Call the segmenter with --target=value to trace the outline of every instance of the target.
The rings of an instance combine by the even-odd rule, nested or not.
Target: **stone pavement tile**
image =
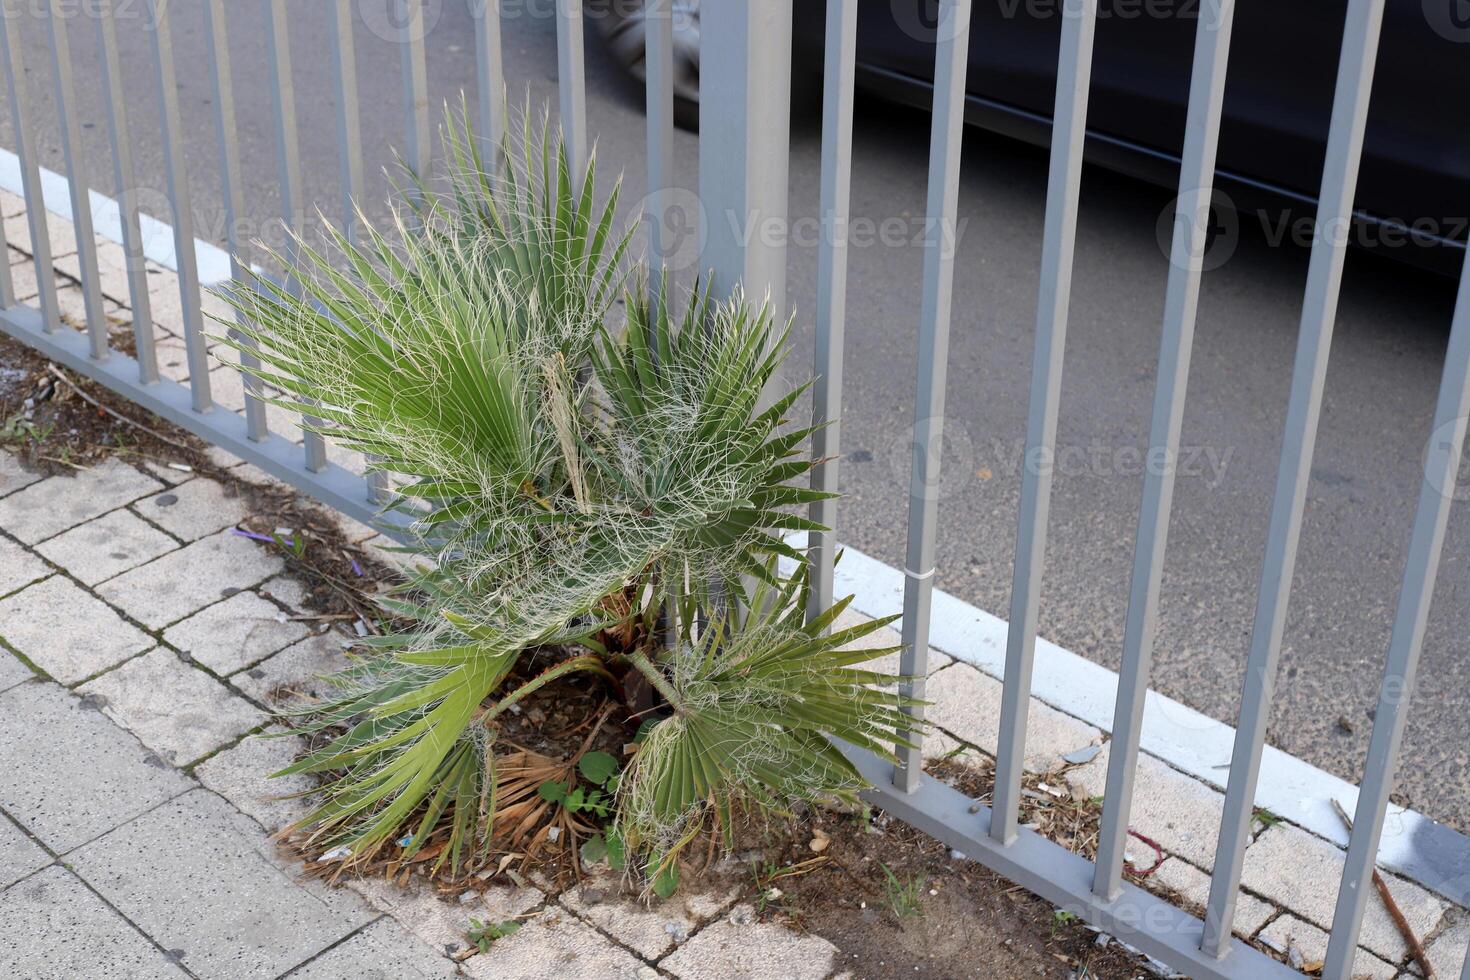
[[[180,968],[92,892],[72,872],[58,866],[47,869],[0,894],[0,976],[35,980],[185,980]]]
[[[191,782],[157,758],[137,740],[65,690],[49,683],[28,683],[0,694],[0,806],[55,852],[65,853],[190,788]]]
[[[0,499],[0,525],[24,543],[33,544],[127,504],[140,497],[159,491],[163,487],[159,482],[113,457],[96,466],[78,471],[75,476],[51,477]]]
[[[1259,939],[1267,945],[1290,956],[1292,947],[1298,949],[1303,964],[1307,967],[1320,964],[1325,957],[1328,944],[1328,933],[1291,915],[1283,915],[1261,931]],[[1388,980],[1398,973],[1398,969],[1360,947],[1355,955],[1351,973],[1353,980]]]
[[[71,221],[47,213],[47,238],[51,248],[51,256],[54,260],[75,254],[78,248]],[[7,243],[13,248],[29,253],[33,251],[29,217],[25,215],[4,218],[4,231]]]
[[[258,591],[263,595],[299,613],[306,611],[306,601],[309,595],[308,588],[298,579],[288,574],[275,577],[262,584]]]
[[[189,542],[237,524],[247,516],[246,501],[224,485],[209,479],[200,477],[180,484],[134,505],[138,513],[182,540]]]
[[[381,878],[348,880],[345,885],[375,908],[387,914],[437,952],[450,955],[469,945],[466,935],[471,917],[490,922],[502,922],[518,918],[545,901],[545,895],[537,889],[509,884],[493,885],[484,891],[466,892],[459,903],[444,901],[435,894],[433,889],[414,877],[406,887],[392,884]]]
[[[26,210],[25,199],[20,195],[0,189],[0,217],[7,218],[24,214]]]
[[[283,561],[250,539],[223,531],[202,539],[109,581],[98,590],[101,596],[150,628],[157,629],[186,618],[203,607],[251,587],[283,570]]]
[[[1290,825],[1279,825],[1263,833],[1246,852],[1242,882],[1248,888],[1322,928],[1330,928],[1345,859],[1344,852],[1335,845]],[[1384,879],[1416,936],[1428,935],[1439,924],[1447,908],[1446,903],[1418,885],[1385,873]],[[1364,883],[1370,890],[1359,944],[1391,962],[1401,962],[1408,953],[1407,946],[1372,885]]]
[[[661,969],[683,980],[824,980],[838,965],[839,952],[829,941],[813,935],[801,935],[774,923],[760,923],[750,905],[739,905],[723,919],[707,927],[658,964]]]
[[[105,898],[166,949],[179,951],[180,962],[202,980],[272,978],[290,970],[357,929],[363,921],[330,908],[271,863],[260,849],[270,845],[261,829],[218,797],[201,789],[154,809],[80,849],[70,857],[74,868]]]
[[[185,766],[268,721],[268,717],[211,676],[182,662],[173,651],[161,647],[83,685],[77,690],[98,705],[102,711],[170,763]]]
[[[116,302],[126,304],[131,302],[126,255],[122,246],[115,242],[99,240],[96,252],[98,263],[98,279],[100,291],[109,299]],[[73,278],[81,280],[79,256],[73,254],[62,258],[55,262],[55,268]]]
[[[926,719],[956,738],[993,756],[997,753],[1002,684],[968,664],[957,663],[933,674],[928,680],[924,697],[932,703],[926,709]],[[1025,768],[1034,772],[1050,771],[1063,765],[1062,756],[1089,745],[1102,743],[1102,732],[1032,698],[1028,717]],[[931,736],[925,743],[925,756],[931,758],[945,755],[956,746],[954,740]]]
[[[116,612],[63,576],[55,575],[0,601],[0,638],[50,675],[65,684],[74,684],[155,645],[153,639],[121,618]]]
[[[35,299],[39,292],[34,263],[30,256],[11,247],[7,249],[15,296],[18,301],[27,302]]]
[[[80,331],[87,330],[86,298],[84,292],[79,285],[58,281],[57,297],[58,311],[63,322]],[[121,329],[121,325],[113,322],[121,309],[117,303],[104,295],[102,299],[102,314],[110,332]]]
[[[42,474],[23,468],[18,458],[8,452],[0,450],[0,497],[16,492],[43,479]]]
[[[221,676],[234,673],[302,639],[310,632],[305,624],[291,621],[279,607],[251,592],[241,592],[224,601],[210,606],[165,630],[162,639]]]
[[[471,957],[463,962],[462,967],[467,976],[489,980],[568,980],[573,977],[603,980],[641,980],[649,969],[640,960],[564,910],[552,908],[530,919],[516,932],[495,942],[488,951]],[[700,977],[713,979],[714,974],[704,973]]]
[[[309,776],[303,774],[274,778],[270,775],[294,763],[306,743],[300,736],[280,735],[283,729],[273,726],[264,733],[248,736],[237,745],[210,758],[196,767],[195,776],[204,784],[261,824],[267,831],[274,833],[307,814],[310,809],[309,801],[304,797],[280,798],[312,790],[317,783]]]
[[[78,526],[37,546],[36,551],[86,585],[94,585],[153,559],[178,547],[177,541],[125,509],[120,509]]]
[[[0,815],[0,891],[51,862],[51,857],[18,827]]]
[[[420,940],[407,932],[391,918],[383,918],[369,925],[358,933],[290,974],[287,980],[426,980],[432,978],[457,976],[454,964],[443,956],[437,954]]]
[[[1134,798],[1130,820],[1130,827],[1154,840],[1167,852],[1181,856],[1197,867],[1212,868],[1225,797],[1217,790],[1174,769],[1151,755],[1140,753],[1136,769]],[[1104,796],[1110,749],[1109,744],[1087,765],[1067,772],[1067,779],[1075,797],[1084,799]],[[1144,864],[1153,862],[1152,850],[1140,842],[1131,841],[1129,847]]]
[[[184,342],[176,337],[165,336],[156,340],[155,351],[158,362],[160,376],[165,379],[181,383],[185,382],[189,375],[187,348]]]
[[[302,699],[318,699],[336,692],[324,679],[349,665],[344,643],[349,639],[342,634],[330,630],[302,640],[255,666],[233,675],[230,680],[242,691],[262,704],[283,705]]]
[[[682,890],[667,900],[655,901],[651,906],[641,901],[636,888],[629,888],[622,874],[605,869],[563,892],[560,898],[562,904],[645,959],[656,960],[684,941],[705,923],[718,916],[736,901],[742,889],[742,883],[732,881],[726,889],[685,895]]]
[[[11,593],[32,582],[51,574],[51,569],[42,561],[19,545],[5,538],[0,538],[0,596]]]
[[[1454,926],[1444,930],[1426,945],[1426,951],[1437,976],[1445,978],[1456,978],[1466,961],[1467,951],[1470,947],[1470,919],[1466,919]],[[1419,966],[1411,964],[1411,971],[1422,976]]]
[[[38,676],[26,665],[2,646],[0,646],[0,692],[32,679]]]
[[[1177,892],[1188,903],[1196,907],[1196,911],[1202,912],[1208,900],[1210,885],[1210,876],[1177,857],[1170,857],[1146,880]],[[1271,905],[1249,894],[1240,893],[1237,900],[1233,933],[1244,938],[1250,937],[1267,922],[1275,910]]]

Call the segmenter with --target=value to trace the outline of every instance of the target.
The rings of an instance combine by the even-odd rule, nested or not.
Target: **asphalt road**
[[[1402,567],[1453,302],[1452,282],[1355,253],[1349,257],[1270,734],[1271,742],[1352,781],[1359,779]],[[1227,261],[1204,278],[1183,442],[1194,465],[1178,481],[1154,672],[1156,688],[1220,719],[1235,719],[1262,557],[1306,268],[1304,250],[1273,244],[1271,229],[1246,221]],[[1085,171],[1041,626],[1044,636],[1110,667],[1118,665],[1167,270],[1156,228],[1172,193],[1092,168]],[[938,585],[1004,617],[1008,605],[1034,324],[1046,166],[1044,151],[973,131],[964,146]],[[927,116],[859,98],[851,212],[874,230],[851,250],[841,528],[845,541],[895,565],[902,560],[925,193]],[[1470,820],[1470,508],[1453,515],[1401,764],[1400,800],[1468,832]],[[260,1],[229,3],[248,218],[242,237],[266,234],[279,205]],[[339,205],[327,5],[296,1],[292,35],[306,191],[334,216]],[[208,79],[196,0],[188,0],[174,29],[198,234],[224,244]],[[645,194],[642,95],[602,54],[588,25],[588,118],[604,173],[623,171],[625,201]],[[792,134],[791,209],[798,241],[791,250],[788,297],[797,319],[793,375],[810,364],[817,250],[800,226],[817,212],[819,125],[809,110],[797,113]],[[364,136],[370,166],[369,211],[381,220],[390,152],[404,126],[396,46],[358,23]],[[513,99],[554,105],[555,45],[550,3],[531,3],[504,20],[506,73]],[[154,187],[155,213],[166,217],[142,2],[129,1],[132,17],[120,25],[141,183]],[[429,77],[435,101],[474,84],[474,38],[462,3],[430,3]],[[71,24],[88,182],[112,192],[90,20],[78,16]],[[23,34],[38,119],[51,117],[44,27],[30,22]],[[681,132],[676,147],[677,180],[697,187],[696,138]],[[39,127],[45,164],[62,169],[56,127]],[[0,140],[13,147],[7,119]]]

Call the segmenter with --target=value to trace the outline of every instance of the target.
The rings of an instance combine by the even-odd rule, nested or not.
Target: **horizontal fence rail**
[[[923,772],[923,704],[908,708],[913,727],[897,750],[898,766],[850,746],[840,746],[871,784],[868,799],[1096,927],[1197,978],[1252,980],[1295,975],[1287,966],[1232,937],[1346,253],[1345,236],[1318,234],[1311,255],[1239,719],[1206,911],[1201,920],[1130,882],[1125,859],[1209,222],[1235,2],[1202,4],[1196,34],[1149,433],[1150,458],[1167,464],[1146,468],[1130,580],[1101,829],[1095,863],[1018,824],[1099,0],[1062,4],[1040,283],[992,809]],[[97,0],[96,46],[132,320],[134,354],[110,349],[63,0],[0,0],[0,58],[36,276],[35,297],[19,303],[8,263],[0,264],[0,330],[359,521],[383,521],[391,534],[403,530],[402,515],[381,514],[387,478],[368,463],[365,479],[330,458],[328,442],[306,431],[299,444],[271,428],[265,390],[248,378],[239,408],[224,407],[212,386],[187,161],[189,144],[179,105],[173,37],[199,34],[207,47],[214,148],[233,277],[247,285],[260,275],[237,240],[246,176],[242,171],[228,15],[236,0],[146,0],[151,100],[156,104],[188,380],[161,378],[131,138],[136,117],[122,81],[114,0]],[[782,310],[787,253],[729,219],[786,220],[792,0],[705,3],[701,53],[699,206],[708,243],[700,259],[722,292],[739,285]],[[926,214],[928,235],[915,303],[917,356],[901,637],[903,692],[923,701],[928,669],[972,0],[940,0],[936,23]],[[1470,415],[1470,267],[1463,274],[1385,669],[1323,975],[1343,980],[1353,965]],[[401,88],[401,160],[420,179],[433,177],[425,0],[385,0],[398,24],[393,62],[367,66],[353,39],[359,4],[239,0],[256,6],[265,24],[266,60],[237,74],[263,81],[272,105],[271,141],[282,226],[299,232],[313,203],[305,199],[290,46],[296,17],[320,17],[329,39],[338,174],[331,205],[350,242],[361,234],[366,158],[359,73],[394,74]],[[859,0],[826,0],[816,269],[812,487],[838,490]],[[1335,88],[1317,221],[1319,229],[1345,229],[1352,210],[1385,0],[1349,0]],[[645,32],[648,256],[655,271],[674,262],[676,227],[674,18],[687,15],[672,0],[646,0]],[[78,250],[85,329],[70,328],[60,314],[29,83],[50,85]],[[578,0],[553,0],[558,112],[572,170],[579,178],[590,157],[583,8]],[[496,0],[462,0],[473,29],[475,116],[487,168],[508,128],[501,11]],[[836,501],[811,505],[813,618],[834,600],[834,563],[841,537]],[[26,15],[44,19],[47,45],[27,48],[20,37]],[[248,345],[239,353],[247,367],[258,364]]]

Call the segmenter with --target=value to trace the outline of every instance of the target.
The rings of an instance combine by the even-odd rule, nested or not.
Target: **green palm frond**
[[[742,627],[731,629],[728,620],[715,621],[698,642],[669,652],[657,665],[642,661],[640,669],[659,672],[672,712],[652,728],[620,785],[620,832],[634,850],[655,854],[657,863],[668,864],[713,815],[729,835],[732,804],[741,798],[778,811],[798,801],[855,801],[865,782],[831,740],[839,739],[889,758],[914,721],[901,710],[911,702],[895,691],[893,676],[862,669],[860,665],[893,651],[889,649],[850,649],[854,642],[889,624],[895,617],[870,621],[848,629],[826,633],[851,600],[845,600],[811,623],[803,622],[808,582],[804,570],[767,595],[764,584],[756,589],[754,613]]]

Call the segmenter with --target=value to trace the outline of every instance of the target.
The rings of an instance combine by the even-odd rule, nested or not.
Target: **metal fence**
[[[1146,471],[1097,860],[1095,864],[1017,824],[1098,0],[1064,3],[1027,438],[993,807],[984,807],[921,771],[922,752],[904,748],[897,768],[857,750],[848,751],[874,786],[872,801],[962,852],[1193,977],[1237,978],[1295,975],[1286,967],[1231,937],[1314,446],[1385,0],[1349,0],[1317,218],[1257,611],[1206,916],[1202,921],[1124,880],[1124,860],[1211,198],[1234,6],[1232,0],[1206,0],[1199,16]],[[181,18],[200,17],[209,46],[220,178],[232,238],[243,203],[223,0],[147,0],[162,148],[191,372],[188,386],[159,378],[111,0],[99,0],[95,19],[131,298],[136,358],[109,351],[85,183],[76,177],[80,135],[62,0],[38,0],[49,27],[49,70],[69,177],[87,331],[73,331],[60,320],[14,0],[0,20],[5,83],[23,181],[39,291],[34,305],[17,304],[8,267],[0,267],[0,329],[353,517],[372,519],[378,489],[328,460],[320,438],[308,435],[300,447],[269,430],[257,390],[247,390],[243,414],[213,405],[194,257],[194,236],[170,36]],[[778,310],[784,304],[785,246],[750,231],[753,222],[784,221],[787,195],[792,0],[710,0],[702,6],[700,204],[706,216],[701,267],[710,269],[717,289],[769,290]],[[1385,817],[1470,408],[1470,276],[1463,276],[1411,540],[1323,976],[1349,976]],[[919,359],[902,628],[908,691],[924,697],[971,0],[939,3],[927,211],[929,226],[919,304]],[[826,0],[813,454],[824,460],[813,480],[822,489],[836,489],[840,451],[846,234],[851,167],[858,0]],[[646,0],[650,254],[656,264],[673,248],[665,211],[673,206],[672,0]],[[363,193],[352,0],[310,5],[332,16],[343,221],[353,230],[352,201]],[[265,6],[283,220],[300,213],[300,184],[287,0],[252,0]],[[423,0],[388,0],[405,25],[400,65],[406,109],[403,158],[422,174],[430,168]],[[555,0],[560,116],[574,169],[588,158],[581,3]],[[467,0],[474,20],[481,137],[490,145],[506,130],[499,15],[495,0]],[[837,531],[814,535],[815,607],[831,602]],[[812,517],[840,529],[837,503],[814,504]]]

